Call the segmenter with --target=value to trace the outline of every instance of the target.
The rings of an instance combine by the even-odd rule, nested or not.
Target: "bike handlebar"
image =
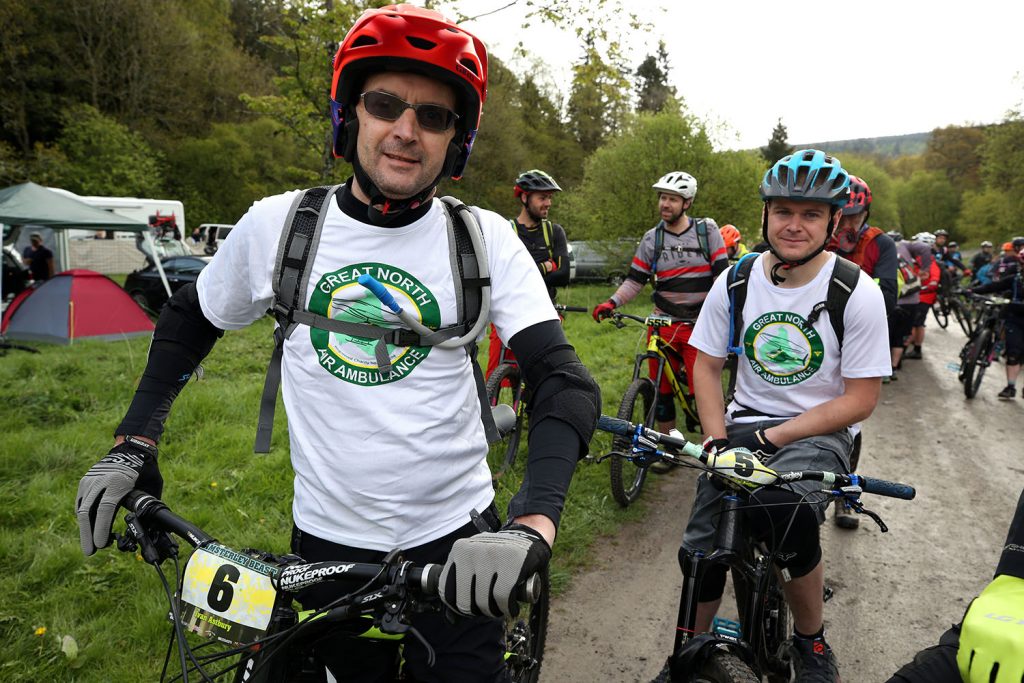
[[[614,320],[618,320],[624,318],[632,320],[648,326],[666,326],[679,323],[692,324],[696,322],[696,318],[681,318],[668,315],[658,315],[652,314],[648,316],[639,316],[619,311],[613,311],[609,316]]]
[[[353,582],[369,582],[381,575],[383,563],[357,563],[342,561],[331,561],[308,563],[299,560],[290,564],[275,564],[279,572],[270,579],[275,588],[290,593],[327,581],[342,580]],[[121,501],[121,506],[135,514],[144,526],[151,525],[162,531],[175,534],[197,548],[218,541],[194,524],[174,513],[163,501],[139,490],[133,490]],[[401,562],[393,582],[415,589],[419,594],[428,597],[437,597],[439,593],[439,579],[444,565],[430,563],[419,566],[409,562]],[[513,597],[519,602],[537,603],[543,586],[540,577],[535,574],[518,586]]]
[[[556,311],[561,312],[571,312],[588,313],[590,308],[585,307],[575,306],[571,306],[560,304],[555,304],[554,307]]]
[[[632,438],[635,448],[658,453],[656,445],[661,445],[697,460],[706,466],[713,457],[700,446],[684,439],[671,436],[650,428],[634,424],[622,419],[601,415],[598,421],[597,428],[620,436]],[[804,480],[822,481],[828,489],[848,487],[859,487],[863,492],[907,500],[914,500],[917,491],[909,485],[855,474],[843,474],[830,472],[805,470],[806,471],[776,472],[778,483],[787,483]],[[729,478],[711,467],[710,471],[723,478]]]

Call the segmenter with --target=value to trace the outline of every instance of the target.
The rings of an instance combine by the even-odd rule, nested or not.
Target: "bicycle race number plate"
[[[278,572],[277,568],[216,544],[211,544],[194,551],[185,569],[181,599],[182,604],[181,617],[182,625],[192,632],[236,645],[248,643],[263,635],[269,625],[277,593],[271,583],[271,577]]]

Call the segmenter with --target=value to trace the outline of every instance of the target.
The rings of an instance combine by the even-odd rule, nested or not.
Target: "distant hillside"
[[[799,144],[791,143],[796,149],[807,148],[815,148],[838,154],[845,152],[874,155],[890,158],[920,154],[924,152],[931,133],[926,132],[903,135],[821,142],[806,144]]]

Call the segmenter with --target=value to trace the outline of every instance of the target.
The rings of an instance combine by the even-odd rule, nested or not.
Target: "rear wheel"
[[[511,680],[515,683],[536,683],[539,678],[546,636],[549,607],[549,578],[547,568],[537,575],[542,582],[540,597],[536,603],[525,603],[521,605],[519,615],[515,617],[506,617],[506,662]]]
[[[638,498],[647,475],[647,468],[638,466],[619,453],[628,454],[631,449],[631,441],[625,437],[616,437],[613,441],[613,452],[610,463],[611,486],[613,497],[623,507],[627,507]],[[617,417],[635,424],[642,424],[648,427],[653,426],[654,418],[655,390],[652,382],[645,378],[637,378],[630,384],[621,401]]]
[[[760,678],[755,675],[744,661],[733,653],[724,651],[715,651],[703,664],[692,680],[696,683],[760,683]]]
[[[962,371],[965,396],[969,399],[975,397],[982,381],[984,373],[987,367],[993,341],[991,330],[985,329],[980,332],[977,337],[968,347],[964,359],[964,365]]]
[[[940,328],[945,329],[948,325],[948,312],[941,299],[937,299],[932,305],[931,309],[936,321]]]
[[[495,480],[514,464],[519,447],[523,430],[525,426],[523,406],[519,405],[523,399],[523,388],[519,367],[505,362],[496,368],[486,382],[486,392],[490,406],[495,406],[501,403],[509,405],[517,415],[513,428],[499,441],[490,445],[488,461]]]

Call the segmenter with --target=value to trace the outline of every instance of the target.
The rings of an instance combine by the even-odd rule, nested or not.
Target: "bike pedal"
[[[742,639],[742,628],[739,622],[716,616],[713,621],[711,631],[716,634],[736,639]]]

